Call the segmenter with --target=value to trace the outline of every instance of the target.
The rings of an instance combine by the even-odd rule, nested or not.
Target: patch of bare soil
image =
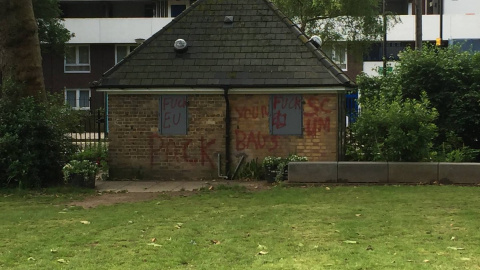
[[[193,191],[179,191],[157,192],[120,192],[116,193],[108,192],[100,192],[95,195],[86,197],[84,200],[71,202],[70,205],[83,207],[84,208],[94,208],[101,205],[112,205],[120,203],[126,203],[146,201],[153,200],[161,196],[174,197],[183,196],[183,197],[197,194],[199,193],[198,189]],[[247,191],[258,191],[270,189],[272,185],[265,182],[250,182],[242,184],[244,185]],[[207,190],[213,191],[217,188],[213,185]]]
[[[99,193],[95,195],[87,197],[84,200],[71,202],[70,205],[79,206],[85,208],[94,208],[101,205],[111,205],[121,203],[136,202],[152,200],[159,197],[161,193],[143,192],[124,192],[120,193]]]

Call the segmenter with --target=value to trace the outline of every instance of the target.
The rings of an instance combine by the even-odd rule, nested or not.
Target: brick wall
[[[316,95],[302,95],[303,101],[303,135],[296,136],[270,135],[268,110],[269,106],[269,95],[234,95],[230,96],[230,102],[232,109],[232,151],[233,157],[237,157],[244,153],[247,157],[247,160],[257,157],[260,162],[265,156],[286,156],[290,154],[296,154],[308,157],[310,161],[333,161],[337,160],[337,140],[338,136],[337,123],[338,113],[337,98],[337,94],[320,94]]]
[[[224,157],[225,149],[225,104],[223,96],[211,95],[188,95],[188,135],[175,135],[165,136],[158,133],[159,95],[109,95],[109,160],[112,178],[165,179],[212,179],[217,177],[217,154],[221,153]]]
[[[159,95],[109,95],[109,155],[112,178],[165,179],[215,179],[218,173],[217,156],[220,152],[222,159],[222,172],[224,171],[225,143],[225,103],[222,95],[188,95],[188,127],[187,135],[164,136],[158,133]],[[269,127],[269,95],[230,95],[231,117],[231,167],[235,167],[241,155],[246,155],[248,160],[256,158],[260,161],[267,155],[286,156],[290,154],[296,154],[308,157],[310,161],[337,161],[338,117],[338,100],[336,94],[317,94],[315,95],[303,95],[303,134],[296,136],[271,135]]]

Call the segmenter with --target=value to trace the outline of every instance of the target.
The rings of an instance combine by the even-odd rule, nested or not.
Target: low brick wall
[[[457,163],[397,162],[291,162],[289,165],[288,181],[294,183],[393,183],[430,183],[437,182],[447,184],[480,184],[480,163]]]

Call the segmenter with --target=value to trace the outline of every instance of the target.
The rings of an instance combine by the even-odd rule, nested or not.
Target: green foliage
[[[241,168],[238,174],[238,178],[243,179],[252,179],[259,180],[264,178],[264,171],[262,165],[258,162],[258,158],[249,161],[244,164]]]
[[[440,147],[437,147],[438,150],[432,153],[433,157],[436,161],[443,162],[471,162],[476,161],[480,153],[480,149],[473,149],[469,147],[462,145],[461,147],[455,146],[445,141]]]
[[[71,158],[72,161],[82,161],[89,162],[93,164],[97,167],[97,171],[101,171],[101,178],[105,181],[108,177],[109,168],[108,163],[108,148],[106,143],[99,143],[97,144],[89,145],[73,154]]]
[[[480,52],[461,52],[459,47],[439,48],[432,46],[427,46],[421,51],[415,51],[408,49],[401,54],[401,64],[397,69],[398,83],[401,87],[404,98],[419,98],[422,91],[426,92],[432,106],[438,110],[439,116],[436,122],[439,129],[439,136],[435,143],[440,146],[448,137],[450,132],[461,138],[465,145],[472,148],[480,149]]]
[[[273,156],[268,156],[263,159],[262,166],[266,175],[264,175],[270,182],[272,177],[276,181],[286,180],[285,177],[288,173],[288,162],[303,162],[308,161],[308,158],[303,156],[299,156],[295,154],[291,154],[285,158]]]
[[[76,152],[72,157],[73,160],[89,160],[89,161],[97,163],[99,166],[104,167],[108,167],[107,163],[108,155],[108,148],[106,143],[99,143],[97,144],[91,145],[86,147],[80,151]]]
[[[433,122],[437,127],[438,136],[432,141],[433,145],[430,159],[438,161],[468,161],[479,160],[478,149],[480,149],[480,53],[466,52],[460,52],[459,47],[439,48],[432,46],[425,46],[421,52],[408,49],[400,54],[400,60],[401,64],[396,67],[394,72],[384,77],[369,77],[364,75],[357,77],[360,93],[360,102],[362,109],[362,113],[368,113],[374,106],[384,106],[388,104],[409,102],[416,100],[421,103],[426,97],[430,103],[424,106],[435,108],[439,115]],[[361,147],[357,145],[352,145],[349,150],[352,157],[358,160],[363,153],[355,153]],[[383,154],[377,150],[376,155],[368,157],[383,160]],[[364,136],[363,140],[368,140],[368,134],[353,134],[354,137]],[[381,110],[373,108],[378,114],[384,114]],[[384,117],[372,115],[368,117],[381,118]],[[380,104],[377,100],[383,100],[384,104]],[[362,129],[357,132],[365,132],[368,130]],[[380,144],[376,148],[384,146]],[[397,146],[403,149],[402,145]]]
[[[84,181],[87,182],[90,178],[94,179],[99,169],[99,168],[96,163],[93,162],[88,160],[70,160],[62,169],[64,182],[67,183],[70,181],[70,177],[74,174],[77,174],[82,176]]]
[[[32,97],[21,98],[23,87],[10,80],[5,80],[2,88],[0,102],[0,185],[8,187],[35,188],[54,185],[62,182],[62,174],[61,169],[75,149],[70,140],[65,134],[69,124],[74,122],[75,114],[63,104],[63,98],[51,96],[48,102],[38,102]]]
[[[348,154],[352,160],[367,161],[425,161],[430,159],[430,154],[434,139],[436,135],[436,127],[433,123],[438,114],[435,109],[430,109],[429,102],[425,95],[422,96],[420,101],[409,99],[403,100],[398,96],[392,100],[386,98],[384,94],[380,94],[377,98],[367,99],[365,103],[362,103],[362,110],[357,122],[353,124],[352,129],[353,143],[348,145]]]
[[[58,0],[33,0],[33,7],[38,26],[39,39],[42,45],[41,47],[43,52],[52,52],[63,55],[65,51],[65,45],[74,35],[67,30],[63,25],[63,21],[60,17],[62,13],[59,7]]]

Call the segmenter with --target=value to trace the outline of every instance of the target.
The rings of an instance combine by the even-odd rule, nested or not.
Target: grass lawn
[[[7,269],[480,269],[480,188],[455,186],[340,186],[342,187],[294,188],[275,187],[271,190],[250,193],[239,188],[204,192],[189,197],[173,197],[159,194],[159,198],[147,202],[129,203],[86,209],[68,206],[73,194],[50,194],[37,195],[25,193],[0,193],[0,269]]]

